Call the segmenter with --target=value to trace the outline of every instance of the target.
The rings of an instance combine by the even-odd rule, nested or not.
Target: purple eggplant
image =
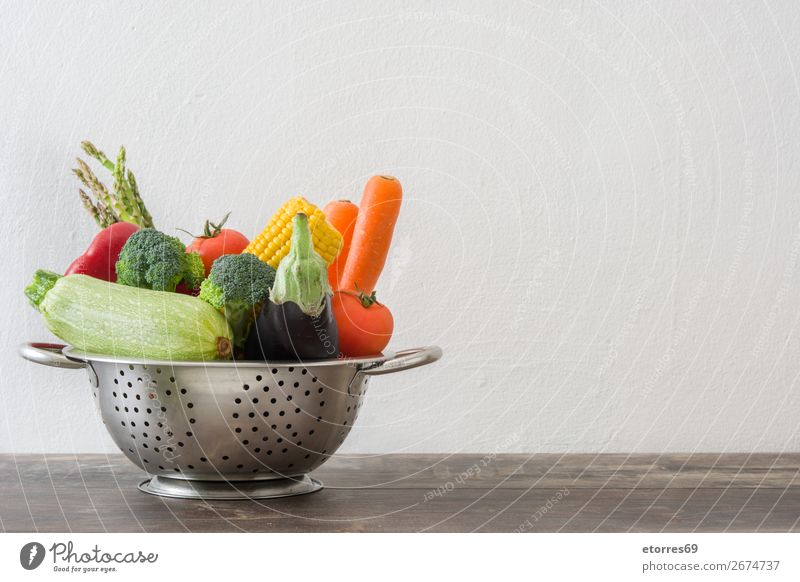
[[[312,238],[306,214],[299,213],[294,217],[290,251],[279,264],[269,299],[263,305],[246,343],[245,354],[248,360],[298,360],[336,358],[339,353],[337,328],[330,301],[332,293],[328,282],[326,262],[314,251]]]

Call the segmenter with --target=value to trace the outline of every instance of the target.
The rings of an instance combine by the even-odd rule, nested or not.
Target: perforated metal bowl
[[[316,491],[323,485],[307,474],[325,462],[344,441],[357,417],[370,377],[425,365],[439,359],[442,353],[439,347],[432,346],[367,358],[301,362],[219,362],[149,361],[82,353],[71,348],[56,344],[26,343],[20,346],[21,357],[44,365],[67,368],[85,368],[100,415],[118,448],[134,463],[152,476],[138,487],[145,492],[172,497],[218,499],[279,497]]]

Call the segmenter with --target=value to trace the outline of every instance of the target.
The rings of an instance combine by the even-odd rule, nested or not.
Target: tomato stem
[[[231,213],[230,210],[219,223],[213,223],[209,220],[205,221],[204,229],[202,235],[195,235],[187,230],[178,228],[182,232],[188,234],[194,238],[206,239],[215,238],[220,234],[223,227],[227,221]]]
[[[357,292],[348,291],[344,290],[339,290],[339,292],[345,294],[353,296],[357,298],[360,302],[364,308],[369,308],[374,304],[379,306],[383,306],[379,301],[378,303],[376,296],[376,292],[373,290],[371,294],[368,294],[360,289],[356,283],[355,286]]]

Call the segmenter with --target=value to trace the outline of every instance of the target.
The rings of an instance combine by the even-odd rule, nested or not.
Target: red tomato
[[[374,292],[370,297],[363,293],[359,294],[347,291],[336,291],[332,299],[332,307],[338,328],[340,352],[345,356],[352,357],[369,356],[379,354],[388,344],[393,332],[393,318],[389,309],[375,300]]]
[[[249,245],[249,240],[241,233],[235,230],[222,228],[231,213],[228,213],[218,225],[206,220],[203,235],[195,237],[194,241],[186,248],[187,252],[195,252],[199,254],[205,267],[205,275],[208,276],[214,261],[219,257],[225,254],[240,254]]]

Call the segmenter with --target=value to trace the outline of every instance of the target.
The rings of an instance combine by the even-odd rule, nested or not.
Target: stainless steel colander
[[[66,368],[85,368],[100,415],[118,448],[134,463],[152,476],[138,486],[144,492],[169,497],[219,499],[283,497],[316,491],[323,485],[307,474],[327,460],[344,441],[357,417],[370,377],[430,364],[442,356],[441,348],[432,346],[367,358],[301,362],[216,362],[152,361],[88,354],[58,344],[26,343],[20,346],[21,357],[45,365]]]

